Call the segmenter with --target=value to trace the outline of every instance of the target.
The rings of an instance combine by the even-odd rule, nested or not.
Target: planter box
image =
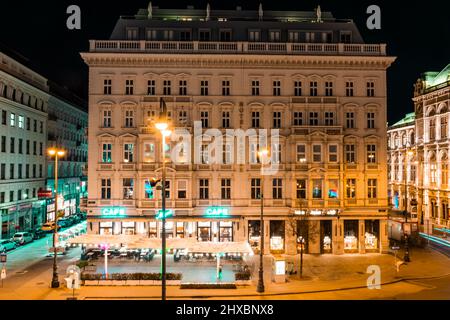
[[[252,285],[252,280],[236,280],[235,283],[236,285],[241,286],[248,286]]]
[[[126,285],[131,286],[137,286],[141,283],[140,282],[139,280],[127,280],[126,283]]]

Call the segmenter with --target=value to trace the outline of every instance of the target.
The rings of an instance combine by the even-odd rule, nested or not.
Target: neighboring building
[[[80,203],[87,195],[87,178],[84,173],[87,162],[87,127],[88,115],[85,109],[84,102],[66,90],[55,85],[51,84],[50,89],[51,95],[49,100],[48,113],[48,147],[55,147],[65,149],[66,155],[58,161],[58,195],[63,198],[58,210],[64,210],[66,216],[80,212]],[[54,191],[54,157],[48,157],[47,188]],[[54,210],[54,204],[52,200],[48,205],[47,216],[47,220],[54,220],[55,215]]]
[[[45,215],[45,206],[43,202],[38,200],[37,191],[45,188],[46,178],[47,114],[49,95],[49,90],[46,79],[10,56],[0,52],[0,110],[1,114],[0,133],[0,221],[1,228],[0,238],[10,238],[15,232],[34,228],[42,223]]]
[[[402,171],[405,165],[405,151],[408,182],[407,199],[415,199],[417,203],[417,209],[407,201],[408,211],[412,211],[413,216],[416,212],[419,223],[426,232],[430,233],[443,227],[450,228],[449,209],[450,198],[449,179],[449,148],[450,128],[448,124],[450,115],[450,64],[440,72],[426,72],[416,83],[413,101],[415,106],[415,113],[409,117],[408,123],[403,127],[395,125],[389,129],[390,141],[391,194],[394,206],[398,203],[400,209],[404,210],[404,200],[405,196],[404,175]],[[395,200],[398,195],[399,201]]]
[[[297,240],[288,226],[302,215],[311,221],[310,228],[317,235],[308,239],[307,248],[310,253],[386,252],[388,248],[387,225],[388,203],[387,189],[386,70],[396,58],[386,56],[385,44],[365,44],[355,24],[350,20],[336,20],[326,11],[319,20],[314,12],[300,12],[225,10],[176,10],[153,7],[151,11],[142,8],[136,16],[119,19],[109,40],[91,41],[90,52],[81,55],[90,68],[89,87],[88,232],[98,234],[143,234],[160,238],[161,226],[156,217],[161,207],[161,193],[149,189],[149,178],[161,176],[160,134],[152,127],[160,111],[159,100],[164,97],[175,133],[184,129],[194,132],[194,121],[200,121],[204,129],[218,128],[223,134],[228,129],[279,129],[279,142],[271,146],[273,162],[279,162],[279,172],[262,180],[256,154],[259,144],[249,137],[241,150],[230,144],[223,148],[224,164],[215,164],[208,158],[211,154],[206,146],[199,157],[193,145],[178,151],[185,163],[168,163],[167,205],[174,215],[167,220],[168,237],[195,237],[200,241],[247,241],[258,247],[261,182],[264,186],[265,252],[295,254],[298,249]],[[195,153],[202,162],[197,164],[189,155]],[[237,164],[232,159],[244,159],[246,164]]]

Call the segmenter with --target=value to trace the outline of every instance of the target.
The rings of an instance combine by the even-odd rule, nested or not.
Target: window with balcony
[[[352,35],[351,31],[341,31],[340,36],[340,43],[350,44],[352,41]]]
[[[191,41],[191,31],[185,30],[184,31],[180,31],[179,37],[180,35],[180,41]]]
[[[232,38],[232,34],[231,30],[220,30],[219,34],[219,38],[221,42],[230,42]]]
[[[138,28],[127,28],[126,31],[127,36],[127,40],[137,40],[138,38]]]
[[[281,32],[277,30],[273,31],[269,31],[269,38],[271,42],[280,42],[281,40]]]
[[[146,29],[146,40],[150,41],[154,41],[157,40],[157,30],[150,29]]]
[[[289,31],[288,34],[288,38],[290,43],[296,43],[300,42],[300,33],[297,31]]]
[[[334,126],[335,114],[334,112],[325,112],[325,125],[328,126]]]
[[[260,41],[260,31],[258,30],[250,30],[249,33],[249,41],[251,42],[255,42]]]
[[[174,31],[172,30],[164,30],[163,35],[165,41],[172,41],[174,38]]]
[[[199,41],[210,41],[211,39],[211,34],[210,30],[200,30],[199,33]]]

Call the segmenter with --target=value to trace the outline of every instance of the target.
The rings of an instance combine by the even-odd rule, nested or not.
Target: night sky
[[[429,71],[441,71],[450,61],[450,21],[449,14],[450,2],[441,0],[413,1],[403,1],[329,0],[267,1],[262,1],[264,10],[293,10],[312,11],[319,3],[323,11],[331,11],[336,18],[354,20],[367,43],[388,43],[388,55],[397,56],[397,60],[388,72],[388,118],[390,125],[400,119],[404,113],[413,111],[412,101],[413,85],[422,72]],[[49,0],[43,1],[3,0],[0,12],[0,43],[29,59],[28,65],[45,76],[61,85],[66,86],[83,98],[87,98],[87,69],[80,57],[79,52],[88,50],[88,39],[108,39],[119,15],[134,15],[139,8],[147,8],[148,0],[92,0],[88,1],[74,0]],[[234,9],[239,5],[244,10],[257,10],[261,1],[209,0],[211,9]],[[82,29],[71,31],[66,28],[66,8],[72,4],[80,5],[82,13]],[[382,12],[382,30],[367,30],[366,25],[367,16],[366,9],[371,4],[380,5]],[[152,4],[161,8],[185,8],[189,4],[202,9],[206,8],[207,0],[171,1],[153,0]]]

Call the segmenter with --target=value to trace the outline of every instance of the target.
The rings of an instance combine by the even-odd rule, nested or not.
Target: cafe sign
[[[124,216],[125,214],[125,208],[117,207],[107,207],[109,208],[104,208],[101,210],[101,214],[104,216]]]
[[[223,207],[210,207],[206,209],[205,216],[207,217],[216,218],[225,217],[229,216],[229,208]]]

